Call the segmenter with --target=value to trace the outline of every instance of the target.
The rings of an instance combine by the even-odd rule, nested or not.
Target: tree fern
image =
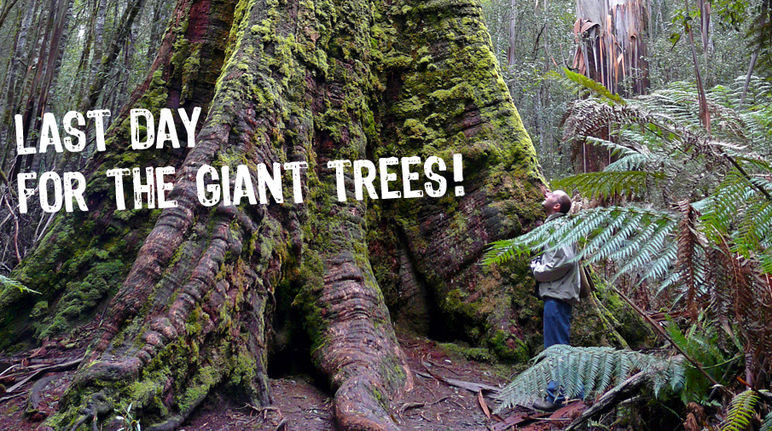
[[[616,270],[612,282],[625,273],[646,284],[660,301],[689,309],[692,319],[706,309],[726,325],[736,325],[743,340],[750,374],[762,378],[754,383],[765,382],[772,353],[772,295],[768,285],[772,272],[772,99],[772,84],[753,78],[746,94],[744,78],[706,91],[713,127],[709,134],[699,120],[694,84],[676,83],[650,94],[617,101],[592,82],[569,73],[564,78],[574,86],[581,86],[588,97],[571,103],[564,124],[564,139],[602,147],[616,158],[601,172],[585,173],[554,181],[552,186],[579,193],[584,198],[600,198],[608,207],[584,208],[579,212],[542,225],[520,237],[493,243],[482,261],[486,264],[503,264],[515,256],[538,252],[574,243],[579,244],[577,258],[588,264],[610,260]]]
[[[619,384],[632,374],[639,371],[645,372],[649,376],[656,394],[666,387],[678,392],[684,385],[684,369],[680,359],[673,358],[667,359],[634,351],[618,350],[607,347],[574,347],[566,345],[554,345],[543,351],[533,359],[533,365],[518,376],[498,394],[501,403],[495,412],[517,405],[529,405],[534,401],[544,397],[544,391],[549,381],[553,380],[563,387],[565,396],[569,398],[578,397],[583,391],[585,399],[590,399],[614,385]]]

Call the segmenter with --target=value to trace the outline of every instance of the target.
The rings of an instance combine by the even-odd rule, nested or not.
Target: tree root
[[[364,375],[350,378],[337,390],[334,398],[335,402],[335,415],[338,425],[342,430],[351,431],[400,431],[398,427],[384,407],[383,400],[377,400],[374,391],[378,384],[372,380],[371,376]]]

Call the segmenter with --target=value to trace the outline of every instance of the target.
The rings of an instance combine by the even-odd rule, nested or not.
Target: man
[[[543,325],[544,345],[545,349],[555,344],[569,344],[571,313],[571,306],[579,301],[580,289],[580,275],[578,262],[571,262],[576,254],[575,243],[552,250],[548,250],[531,262],[531,268],[538,285],[538,295],[544,302]],[[563,190],[556,190],[545,195],[545,199],[542,204],[547,214],[547,222],[563,216],[569,212],[571,207],[571,199]],[[534,408],[541,410],[550,411],[560,407],[564,399],[563,395],[558,393],[558,382],[552,381],[548,383],[546,400],[534,402]]]

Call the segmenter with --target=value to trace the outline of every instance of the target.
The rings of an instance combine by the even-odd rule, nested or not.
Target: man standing
[[[580,280],[579,263],[572,261],[576,254],[575,243],[547,251],[531,262],[531,268],[538,285],[538,295],[544,302],[543,325],[544,345],[545,349],[555,344],[569,344],[571,313],[571,306],[579,301],[580,289]],[[571,209],[571,198],[562,189],[547,193],[543,203],[547,216],[546,222],[566,215]],[[534,402],[534,408],[549,411],[560,407],[564,399],[563,395],[559,393],[558,382],[552,381],[548,383],[546,400]]]

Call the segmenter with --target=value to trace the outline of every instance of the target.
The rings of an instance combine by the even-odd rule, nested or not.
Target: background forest
[[[686,429],[772,429],[772,397],[768,390],[772,376],[772,168],[772,3],[768,0],[731,0],[670,2],[663,0],[481,0],[482,11],[503,78],[535,148],[544,178],[556,188],[564,188],[578,197],[574,216],[564,225],[543,225],[521,237],[495,243],[486,263],[502,266],[533,249],[579,240],[597,290],[595,301],[616,301],[634,317],[611,314],[609,325],[621,340],[610,345],[629,349],[622,334],[628,318],[650,329],[635,345],[660,355],[651,357],[606,349],[574,352],[582,357],[564,371],[584,378],[587,398],[638,370],[651,379],[657,395],[667,387],[680,395],[676,415]],[[36,142],[41,112],[64,113],[71,110],[108,109],[117,116],[150,71],[175,3],[161,0],[1,0],[0,9],[0,115],[0,281],[9,287],[20,288],[8,276],[45,236],[55,217],[34,207],[28,214],[17,213],[14,178],[19,171],[82,170],[94,151],[93,141],[82,154],[15,155],[13,115],[23,115],[27,142]],[[527,402],[550,369],[531,368],[502,393],[503,406]],[[544,365],[565,351],[545,351],[539,357]],[[602,428],[623,420],[611,415],[595,425]],[[182,59],[186,74],[195,72],[200,64]],[[665,401],[652,412],[672,411],[672,405]],[[661,358],[668,355],[684,359],[676,365]],[[596,364],[615,364],[605,374]],[[568,391],[577,396],[579,380]]]

